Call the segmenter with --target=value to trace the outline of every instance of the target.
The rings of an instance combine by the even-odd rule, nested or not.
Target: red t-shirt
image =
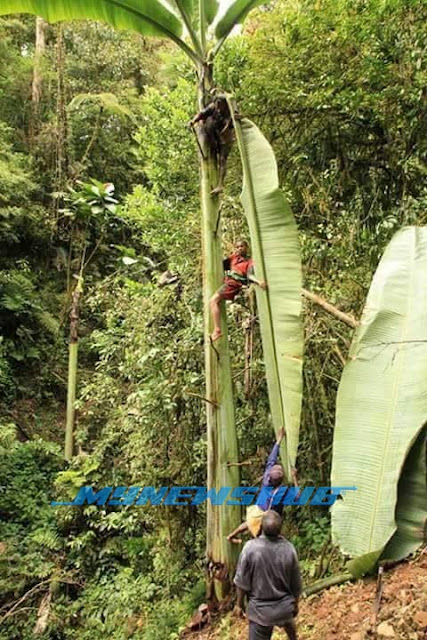
[[[253,267],[253,262],[252,258],[248,257],[244,257],[237,254],[233,254],[224,260],[224,269],[230,273],[226,274],[231,278],[243,282],[247,280],[249,270]]]

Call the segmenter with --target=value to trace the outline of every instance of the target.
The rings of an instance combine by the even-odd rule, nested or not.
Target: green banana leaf
[[[214,20],[218,12],[219,6],[219,2],[216,0],[201,0],[203,3],[205,16],[208,24],[210,25]]]
[[[41,16],[49,22],[53,23],[66,20],[79,19],[90,19],[105,22],[117,29],[133,30],[144,35],[168,37],[180,46],[195,61],[199,60],[199,56],[182,40],[183,25],[180,19],[163,3],[158,0],[0,0],[0,15],[15,13],[28,13]]]
[[[215,34],[220,42],[217,46],[217,49],[227,37],[235,25],[243,23],[244,20],[250,11],[254,8],[263,4],[267,4],[269,0],[235,0],[227,9],[225,13],[221,18],[215,28]]]
[[[234,119],[237,139],[242,160],[244,180],[241,197],[249,227],[256,277],[266,281],[268,285],[267,292],[256,287],[258,308],[271,413],[276,433],[283,425],[286,430],[286,444],[281,446],[283,462],[289,478],[291,469],[295,464],[298,446],[302,395],[302,364],[303,348],[301,310],[302,269],[298,233],[294,217],[286,200],[279,188],[277,166],[272,148],[257,127],[248,120]]]
[[[427,228],[408,227],[398,232],[387,247],[372,281],[360,327],[356,331],[338,392],[336,424],[334,436],[331,486],[356,486],[358,490],[347,494],[332,507],[332,536],[345,553],[357,558],[348,565],[353,574],[358,575],[372,571],[379,561],[403,558],[422,542],[424,525],[427,514],[427,492],[425,472],[425,424],[427,420]]]

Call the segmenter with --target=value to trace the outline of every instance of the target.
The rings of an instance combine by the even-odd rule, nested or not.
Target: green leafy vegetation
[[[207,519],[216,553],[232,565],[232,553],[221,534],[233,523],[207,514],[205,508],[50,508],[51,499],[70,499],[82,485],[205,485],[208,474],[206,453],[219,433],[228,461],[246,463],[223,473],[237,485],[237,470],[246,484],[256,484],[274,437],[260,327],[250,297],[243,295],[227,307],[228,343],[218,346],[225,370],[215,369],[216,352],[210,351],[212,377],[229,376],[227,416],[214,416],[205,385],[204,341],[209,333],[207,301],[222,278],[221,256],[230,253],[233,241],[250,233],[239,199],[242,171],[236,148],[229,157],[225,192],[215,200],[209,196],[217,168],[206,165],[204,223],[200,223],[197,145],[186,124],[198,110],[193,62],[172,44],[90,21],[45,25],[45,47],[40,67],[42,91],[37,110],[31,93],[36,54],[36,21],[33,16],[11,15],[0,20],[0,392],[2,401],[0,436],[0,640],[31,640],[38,624],[43,638],[100,638],[174,639],[203,599]],[[280,185],[298,224],[305,287],[325,297],[333,305],[359,319],[377,263],[394,233],[402,226],[426,224],[426,60],[425,5],[417,2],[301,2],[279,2],[250,14],[241,33],[224,42],[215,61],[214,85],[234,94],[240,113],[258,125],[276,155]],[[301,422],[297,463],[301,485],[329,485],[337,389],[352,341],[352,330],[322,309],[304,301],[305,357]],[[307,583],[343,570],[344,560],[330,540],[329,515],[324,508],[292,508],[285,512],[285,532],[297,547]],[[80,313],[74,457],[68,464],[63,461],[71,299],[84,247],[88,258]],[[118,209],[99,216],[70,216],[69,185],[79,193],[78,180],[87,185],[114,183]],[[417,433],[396,493],[415,484],[410,472],[423,466],[421,416]],[[195,28],[186,42],[198,54],[216,45],[208,38],[205,44]],[[199,25],[198,7],[180,2],[192,25]],[[201,234],[209,246],[212,274],[206,275],[206,254],[200,250]],[[407,515],[398,500],[396,543]],[[211,23],[213,2],[204,3],[205,23]],[[210,244],[217,223],[220,203],[220,235]],[[216,34],[220,37],[228,30],[226,17]],[[219,449],[210,474],[219,472]]]

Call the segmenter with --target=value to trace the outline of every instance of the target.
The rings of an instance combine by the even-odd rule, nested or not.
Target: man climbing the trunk
[[[226,273],[222,287],[214,294],[210,301],[210,305],[213,321],[213,332],[211,336],[212,341],[218,340],[222,336],[221,325],[221,317],[220,304],[222,300],[234,300],[237,295],[241,290],[243,286],[249,282],[253,282],[264,290],[268,287],[264,281],[260,281],[256,279],[253,273],[253,261],[248,255],[249,246],[245,240],[236,241],[234,253],[223,261],[223,266]]]
[[[260,496],[263,488],[272,487],[274,488],[261,504],[253,505],[247,508],[246,521],[226,537],[230,542],[237,543],[242,543],[241,539],[236,537],[240,534],[249,530],[253,537],[257,537],[261,530],[262,519],[264,514],[267,510],[273,510],[281,517],[283,510],[283,504],[273,505],[274,497],[282,485],[284,477],[284,472],[281,465],[276,464],[280,449],[281,443],[285,434],[284,427],[279,432],[277,440],[267,460],[262,482]]]
[[[298,602],[302,592],[301,576],[296,551],[292,544],[280,535],[282,520],[275,511],[267,511],[262,518],[262,535],[246,543],[239,558],[234,583],[237,588],[237,601],[235,613],[244,618],[243,607],[245,595],[249,601],[246,614],[249,621],[249,640],[270,640],[275,626],[284,628],[290,640],[297,640],[296,626],[294,618],[298,615]]]
[[[217,165],[219,173],[219,179],[218,184],[211,192],[212,195],[219,195],[223,189],[226,170],[227,159],[233,144],[235,137],[235,133],[232,118],[225,95],[217,95],[209,105],[195,116],[189,123],[192,127],[199,122],[201,124],[199,131],[203,141],[209,146],[210,152]]]

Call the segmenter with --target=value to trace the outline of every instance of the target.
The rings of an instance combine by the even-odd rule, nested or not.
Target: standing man
[[[236,614],[243,617],[243,606],[244,596],[248,598],[247,615],[249,622],[249,640],[270,640],[275,626],[284,628],[290,640],[298,640],[294,618],[298,615],[298,604],[302,591],[302,586],[297,554],[292,544],[280,535],[282,520],[275,511],[267,511],[262,518],[262,535],[246,543],[240,556],[234,580],[237,590]]]
[[[210,305],[213,322],[213,332],[211,336],[212,342],[218,339],[222,336],[221,325],[221,319],[220,304],[221,300],[228,300],[233,301],[236,296],[249,281],[254,283],[265,290],[268,285],[263,281],[258,281],[253,274],[253,261],[248,255],[249,246],[246,240],[238,240],[235,245],[234,253],[223,261],[223,266],[226,273],[223,284],[219,290],[214,294],[210,301]]]

